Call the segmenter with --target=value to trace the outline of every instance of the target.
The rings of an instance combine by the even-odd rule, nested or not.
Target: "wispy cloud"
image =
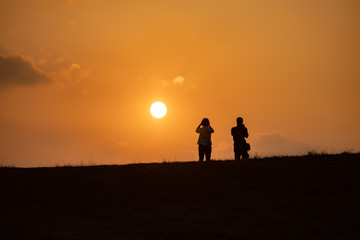
[[[149,81],[150,83],[159,87],[171,89],[181,89],[187,91],[197,88],[196,84],[194,82],[190,80],[186,80],[184,76],[180,75],[176,76],[176,77],[168,79],[164,78],[149,78]],[[143,77],[141,76],[139,79],[140,79]]]
[[[276,132],[271,133],[260,133],[256,135],[254,140],[252,144],[252,148],[255,152],[258,151],[263,154],[267,155],[288,154],[303,154],[309,149],[308,145],[291,138],[285,136]]]
[[[55,81],[58,85],[64,88],[70,85],[78,83],[85,79],[89,76],[91,70],[82,68],[78,63],[72,63],[67,66],[64,66],[59,69],[55,71],[49,72],[49,74]]]
[[[182,85],[184,83],[185,79],[183,76],[178,76],[173,79],[173,84],[176,85]]]

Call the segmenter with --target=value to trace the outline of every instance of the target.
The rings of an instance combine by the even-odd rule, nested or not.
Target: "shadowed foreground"
[[[73,167],[24,169],[8,168],[0,169],[1,192],[0,205],[0,239],[360,239],[359,217],[360,213],[360,155],[356,154],[347,155],[292,157],[251,160],[236,162],[230,161],[203,163],[144,164],[121,166]]]

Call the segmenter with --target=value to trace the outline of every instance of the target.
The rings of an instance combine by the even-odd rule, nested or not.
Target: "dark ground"
[[[232,161],[213,162],[209,164],[189,163],[145,164],[120,166],[72,167],[52,168],[0,168],[0,239],[177,239],[342,239],[360,239],[360,174],[360,155],[356,154],[336,155],[272,158],[236,162]]]

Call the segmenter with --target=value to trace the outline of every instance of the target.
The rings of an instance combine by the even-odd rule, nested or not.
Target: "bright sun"
[[[150,108],[150,111],[153,117],[157,118],[161,118],[165,116],[167,111],[166,105],[164,103],[160,102],[156,102],[152,104]]]

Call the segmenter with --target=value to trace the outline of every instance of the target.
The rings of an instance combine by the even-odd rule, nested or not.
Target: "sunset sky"
[[[252,147],[250,156],[304,154],[311,150],[333,153],[351,150],[357,153],[360,149],[360,2],[356,0],[221,0],[136,0],[132,1],[110,0],[16,0],[10,1],[0,0],[0,165],[29,167],[74,164],[118,164],[171,161],[197,161],[197,134],[195,130],[202,118],[207,117],[215,131],[213,135],[213,159],[233,159],[231,127],[235,126],[237,117],[242,116],[250,134],[248,141]],[[167,116],[158,119],[150,116],[150,105],[158,100],[167,105]]]

